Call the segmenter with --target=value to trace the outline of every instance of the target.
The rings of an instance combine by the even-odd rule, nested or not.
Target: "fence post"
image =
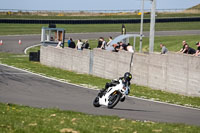
[[[89,57],[90,55],[89,60],[89,74],[91,74],[92,76],[93,72],[93,58],[94,54],[93,56],[93,50],[90,50],[90,54]]]

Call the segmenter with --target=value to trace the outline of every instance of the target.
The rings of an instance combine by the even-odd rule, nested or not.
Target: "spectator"
[[[127,45],[127,51],[133,53],[134,51],[132,45],[131,47],[129,42]]]
[[[56,47],[57,48],[62,48],[62,43],[63,42],[59,41]]]
[[[67,41],[68,44],[68,48],[71,42],[72,38],[69,38],[68,43]]]
[[[69,48],[75,48],[76,47],[75,43],[71,37],[70,40]]]
[[[83,44],[82,48],[89,49],[89,47],[90,49],[89,44],[87,39]]]
[[[111,45],[112,39],[112,37],[110,35],[109,40],[106,45],[105,49],[109,51],[113,51],[114,49],[113,45]]]
[[[127,51],[127,45],[122,42],[119,42],[119,46],[120,46],[119,50],[123,50]]]
[[[111,36],[110,35],[109,40],[106,45],[107,46],[109,46],[112,41],[113,40]]]
[[[113,44],[114,49],[113,52],[118,52],[120,48],[120,46],[119,41],[117,44]]]
[[[200,56],[200,42],[198,42],[196,43],[197,49],[195,55],[198,56]]]
[[[50,41],[54,41],[54,38],[52,37],[51,36]]]
[[[105,49],[106,45],[106,42],[102,36],[102,40],[101,38],[102,42],[101,49]]]
[[[102,42],[102,39],[104,37],[100,37],[98,43],[97,48],[101,48],[103,40]]]
[[[126,28],[124,24],[122,24],[122,29],[121,34],[124,35],[126,34]]]
[[[185,52],[184,53],[188,54],[192,54],[192,55],[196,53],[196,50],[188,46],[190,45],[186,44],[185,47]]]
[[[161,50],[161,54],[165,54],[169,51],[168,50],[164,44],[160,43]]]
[[[78,41],[76,45],[77,50],[82,50],[83,43],[80,38],[79,40],[78,38]]]
[[[183,47],[177,52],[179,52],[184,53],[185,51],[184,52],[185,48],[186,43],[187,44],[185,40],[182,42]]]

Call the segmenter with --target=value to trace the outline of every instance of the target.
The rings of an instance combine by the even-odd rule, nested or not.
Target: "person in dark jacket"
[[[195,54],[196,52],[196,50],[188,46],[190,45],[186,44],[185,47],[185,53],[188,54]]]
[[[76,47],[75,43],[71,37],[70,39],[69,48],[75,48]]]
[[[88,40],[86,40],[83,44],[83,49],[89,49],[90,48]]]

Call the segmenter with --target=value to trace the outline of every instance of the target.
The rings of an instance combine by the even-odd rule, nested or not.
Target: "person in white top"
[[[76,45],[76,49],[78,50],[82,50],[83,43],[80,38],[79,40],[78,38],[78,41]]]

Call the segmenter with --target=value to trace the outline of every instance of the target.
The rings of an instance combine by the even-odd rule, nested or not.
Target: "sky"
[[[0,9],[12,9],[31,10],[133,10],[140,9],[141,7],[141,0],[1,0]],[[200,0],[157,0],[157,9],[183,9],[187,8],[200,4]],[[150,9],[151,5],[151,4],[150,0],[145,0],[145,9]]]

